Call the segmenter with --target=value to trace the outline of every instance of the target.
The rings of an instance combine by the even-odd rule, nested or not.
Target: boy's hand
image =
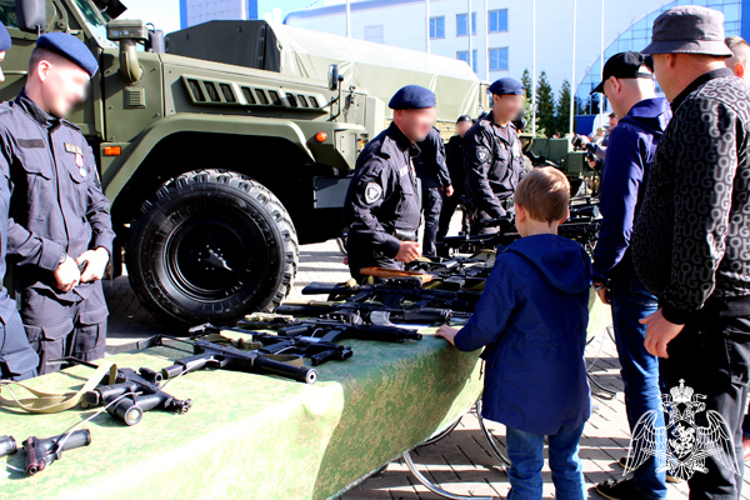
[[[455,346],[454,339],[459,330],[455,328],[450,327],[447,325],[443,325],[438,328],[434,336],[447,340],[450,344]]]

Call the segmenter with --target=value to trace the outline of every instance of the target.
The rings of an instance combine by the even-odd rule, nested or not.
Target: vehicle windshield
[[[107,38],[107,23],[110,19],[92,4],[90,0],[75,0],[74,2],[78,9],[81,13],[85,21],[89,26],[92,32],[102,46],[109,46],[114,45]]]
[[[0,0],[0,21],[7,27],[18,27],[17,19],[15,11],[15,0]]]

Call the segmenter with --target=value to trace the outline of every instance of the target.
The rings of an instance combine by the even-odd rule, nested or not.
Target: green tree
[[[571,96],[571,86],[568,80],[564,80],[561,87],[558,100],[555,111],[555,129],[563,135],[569,132],[570,124],[570,120],[571,112],[570,114]]]
[[[533,116],[531,104],[532,94],[532,83],[530,74],[528,70],[529,69],[525,69],[522,76],[521,81],[523,85],[525,90],[526,102],[524,110],[524,118],[527,123],[526,132],[530,134],[533,129],[532,120]]]
[[[554,112],[555,104],[554,94],[545,71],[540,74],[536,90],[537,112],[537,123],[538,127],[537,132],[538,135],[545,135],[550,138],[555,132],[555,116]]]

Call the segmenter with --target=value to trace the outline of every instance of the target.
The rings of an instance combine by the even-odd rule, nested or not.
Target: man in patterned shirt
[[[642,321],[647,325],[645,345],[649,352],[661,357],[665,389],[675,388],[676,402],[693,403],[691,416],[682,408],[672,414],[668,437],[674,451],[669,464],[696,465],[687,475],[691,498],[739,499],[743,468],[741,425],[746,406],[750,356],[750,89],[725,66],[725,58],[733,55],[724,43],[723,14],[697,5],[669,9],[654,21],[652,43],[641,52],[653,55],[655,75],[675,114],[661,138],[649,176],[644,202],[635,225],[632,246],[635,267],[645,286],[658,298],[659,310]],[[692,431],[693,441],[685,438]]]

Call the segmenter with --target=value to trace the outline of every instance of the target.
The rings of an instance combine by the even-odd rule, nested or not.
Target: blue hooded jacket
[[[634,221],[642,200],[650,166],[654,158],[659,141],[672,115],[669,104],[664,98],[654,98],[641,101],[632,106],[627,115],[621,119],[612,131],[608,142],[607,155],[603,168],[600,192],[600,208],[603,218],[594,252],[593,276],[595,281],[604,282],[616,276],[629,274],[633,268],[629,247],[634,225]]]
[[[584,356],[588,318],[591,275],[590,259],[580,244],[556,235],[544,234],[525,237],[508,246],[498,257],[475,312],[455,338],[455,346],[462,351],[471,351],[487,346],[482,355],[486,362],[483,401],[483,417],[523,431],[541,435],[554,435],[562,429],[571,431],[583,425],[590,415],[590,390],[586,374]]]

